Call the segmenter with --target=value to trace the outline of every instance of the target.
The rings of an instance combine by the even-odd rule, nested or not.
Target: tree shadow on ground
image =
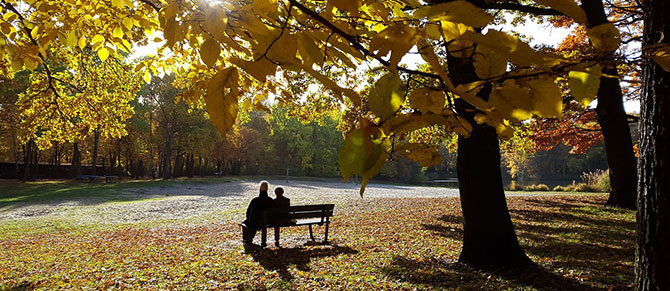
[[[15,285],[11,285],[4,287],[0,286],[0,290],[7,291],[25,291],[34,290],[38,288],[35,283],[29,282],[25,282]]]
[[[283,248],[265,249],[255,246],[245,246],[245,253],[250,254],[254,260],[267,270],[273,270],[277,272],[282,279],[289,281],[293,279],[293,276],[289,270],[289,266],[295,266],[295,268],[301,271],[310,271],[309,263],[313,259],[323,257],[336,256],[342,254],[356,254],[358,251],[349,247],[333,245],[325,245],[323,246],[313,247]]]
[[[522,209],[510,209],[516,231],[524,250],[549,271],[541,267],[520,271],[494,270],[493,274],[508,280],[547,290],[588,290],[594,286],[621,289],[628,288],[633,279],[633,268],[624,262],[632,262],[634,257],[635,223],[630,221],[624,221],[617,215],[626,213],[627,210],[609,208],[593,202],[568,199],[547,200],[535,199],[524,199],[523,202],[533,205]],[[423,228],[431,231],[436,235],[459,241],[463,238],[462,217],[455,215],[446,215],[439,217],[434,223],[422,224]],[[401,258],[395,261],[400,265],[412,264],[421,268],[436,268],[433,272],[444,273],[458,273],[460,269],[449,264],[445,265],[435,262],[420,263]],[[449,276],[444,277],[448,279],[441,280],[437,277],[433,279],[440,287],[450,286]],[[558,270],[562,273],[571,274],[563,276],[548,270]],[[572,278],[587,281],[588,285],[579,282]],[[404,270],[410,271],[411,267]]]
[[[509,268],[475,269],[460,263],[434,259],[415,260],[402,257],[395,257],[390,265],[381,270],[393,278],[415,284],[419,284],[431,289],[454,288],[469,290],[494,289],[505,285],[530,287],[542,290],[599,290],[574,280],[552,273],[537,265]]]
[[[203,179],[193,179],[159,180],[127,180],[110,183],[80,183],[68,180],[43,181],[26,183],[2,183],[0,190],[0,210],[7,211],[31,205],[40,205],[57,206],[63,203],[76,203],[76,205],[95,205],[110,202],[128,202],[167,197],[176,193],[145,193],[145,189],[169,189],[175,187],[182,187],[177,194],[181,196],[207,196],[212,197],[243,196],[246,189],[241,183],[231,183],[227,180]],[[210,186],[218,184],[225,187],[224,191],[194,192],[188,189],[200,186]]]

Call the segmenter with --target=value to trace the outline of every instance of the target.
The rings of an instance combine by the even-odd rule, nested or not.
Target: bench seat
[[[317,205],[307,205],[293,206],[286,208],[273,208],[267,209],[262,213],[261,242],[261,246],[266,248],[267,228],[273,228],[275,237],[275,246],[279,247],[280,228],[284,227],[303,226],[307,225],[309,229],[310,240],[315,241],[313,234],[312,225],[325,225],[324,243],[328,244],[328,234],[330,218],[333,214],[334,204],[321,204]],[[288,219],[294,221],[290,223],[272,224],[273,221],[283,220]],[[243,223],[238,223],[242,228],[247,226]]]

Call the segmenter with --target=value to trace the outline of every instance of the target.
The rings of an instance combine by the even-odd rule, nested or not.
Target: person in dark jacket
[[[261,181],[259,185],[259,196],[252,199],[247,209],[246,214],[246,218],[244,222],[245,227],[243,227],[243,239],[244,243],[249,244],[253,244],[253,239],[256,233],[261,227],[262,219],[261,215],[265,209],[273,207],[274,202],[268,195],[269,185],[267,181]]]
[[[276,187],[274,192],[276,196],[277,197],[273,200],[274,204],[273,208],[289,208],[290,206],[290,199],[284,196],[283,197],[284,191],[285,190],[281,187]],[[290,219],[290,218],[287,214],[283,214],[278,217],[278,221],[274,222],[274,224],[278,225],[295,223],[295,221]]]

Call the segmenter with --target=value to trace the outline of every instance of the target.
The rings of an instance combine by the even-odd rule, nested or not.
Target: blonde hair
[[[266,181],[264,180],[259,183],[259,191],[268,191],[269,187],[269,183]]]

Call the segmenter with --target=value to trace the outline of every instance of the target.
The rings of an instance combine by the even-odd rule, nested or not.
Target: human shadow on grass
[[[460,263],[431,258],[427,259],[417,260],[396,256],[388,266],[382,268],[382,272],[396,279],[414,284],[418,284],[430,289],[457,288],[467,290],[495,289],[501,285],[505,285],[506,281],[512,282],[519,287],[530,287],[540,290],[599,290],[574,280],[568,279],[550,272],[536,265],[513,267],[480,269],[476,269]],[[499,278],[500,282],[491,282],[492,277],[494,281]]]
[[[245,246],[245,253],[250,254],[254,260],[267,270],[272,270],[276,271],[282,279],[289,281],[294,277],[288,269],[292,265],[300,271],[310,271],[309,264],[313,258],[336,256],[342,254],[356,254],[358,251],[349,247],[334,245],[323,245],[325,246],[313,247],[283,248],[265,249],[255,246]]]
[[[587,274],[595,274],[589,281],[618,289],[626,289],[633,278],[633,268],[624,262],[633,262],[635,237],[634,238],[635,223],[613,219],[605,213],[620,213],[626,210],[612,209],[601,206],[591,209],[591,204],[578,201],[544,201],[540,199],[533,199],[530,203],[541,208],[537,210],[524,209],[520,210],[510,210],[518,236],[524,249],[528,255],[539,258],[548,258],[551,270],[566,269],[581,271]],[[463,238],[462,224],[463,220],[461,216],[453,215],[444,215],[437,219],[437,223],[422,224],[423,228],[430,230],[436,235],[459,241]],[[541,267],[533,271],[544,277],[540,283],[556,281],[567,287],[577,283],[559,275],[547,275],[552,273],[545,270],[546,274],[542,275]],[[512,274],[502,274],[523,283],[524,278],[517,278]],[[561,209],[559,212],[546,211],[547,208]],[[574,286],[578,290],[585,287],[578,284]]]

